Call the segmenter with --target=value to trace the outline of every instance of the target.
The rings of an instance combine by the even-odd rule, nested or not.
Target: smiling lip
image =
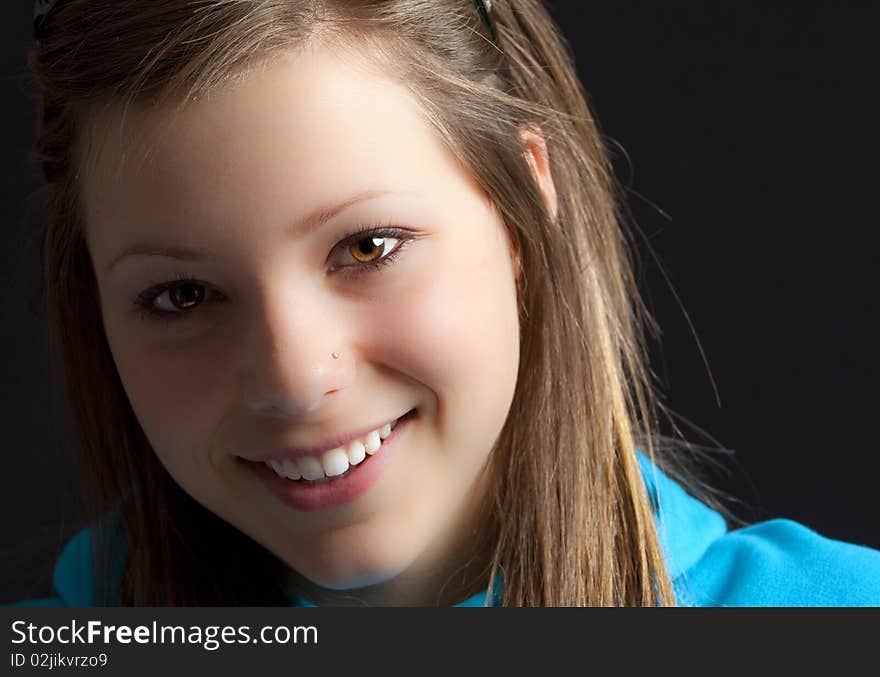
[[[341,447],[347,447],[350,442],[357,439],[361,439],[373,430],[379,430],[385,425],[403,418],[405,414],[396,418],[384,421],[376,425],[364,427],[354,431],[328,439],[313,445],[298,447],[289,447],[280,449],[267,454],[259,455],[254,458],[245,458],[245,460],[256,462],[291,460],[306,456],[319,456],[327,451]]]
[[[337,478],[329,478],[329,481],[312,484],[297,480],[290,480],[279,476],[263,462],[252,463],[241,460],[253,470],[271,493],[284,503],[296,510],[307,512],[316,511],[352,502],[367,492],[377,481],[397,451],[398,438],[416,417],[412,411],[399,419],[390,436],[383,440],[380,448],[376,454],[368,457],[359,464]]]

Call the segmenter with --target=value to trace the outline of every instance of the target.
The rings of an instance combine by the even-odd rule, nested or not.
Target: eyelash
[[[360,228],[348,234],[341,239],[337,246],[345,249],[361,240],[371,237],[392,238],[399,240],[398,244],[385,256],[368,263],[339,266],[333,270],[342,270],[342,275],[349,279],[354,279],[387,266],[394,262],[408,243],[416,237],[409,231],[388,224],[375,223]],[[174,280],[156,283],[151,287],[138,293],[132,302],[138,310],[142,319],[154,319],[168,321],[177,321],[190,315],[193,311],[181,310],[173,312],[160,310],[153,305],[156,299],[165,292],[185,283],[203,287],[193,276],[183,273],[177,275]],[[197,308],[206,302],[204,298],[196,307]]]

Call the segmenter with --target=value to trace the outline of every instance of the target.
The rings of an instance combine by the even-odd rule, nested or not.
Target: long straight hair
[[[675,597],[656,534],[654,516],[637,461],[636,448],[663,468],[657,414],[666,411],[653,387],[647,363],[646,329],[657,330],[639,295],[633,272],[632,235],[621,218],[619,194],[600,131],[589,109],[567,43],[541,0],[495,0],[490,15],[497,41],[491,40],[470,0],[93,0],[71,3],[54,17],[29,57],[38,89],[38,130],[34,151],[50,193],[42,235],[43,291],[53,344],[69,403],[78,453],[89,490],[92,520],[99,525],[114,508],[121,512],[118,531],[98,528],[97,602],[139,605],[286,604],[275,582],[284,564],[187,495],[164,470],[141,429],[115,369],[103,327],[96,280],[84,233],[79,181],[87,167],[89,119],[96,107],[115,102],[177,107],[246,76],[250,68],[316,40],[374,61],[387,75],[406,86],[437,133],[490,198],[515,242],[519,266],[520,366],[511,410],[486,466],[494,479],[483,542],[490,555],[490,583],[502,573],[504,606],[675,605]],[[532,124],[543,134],[559,202],[555,219],[548,213],[523,153],[517,131]],[[122,546],[127,554],[120,579],[109,569],[113,549]]]

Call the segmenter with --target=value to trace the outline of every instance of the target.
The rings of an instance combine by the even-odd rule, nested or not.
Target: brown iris
[[[349,251],[356,260],[361,263],[368,263],[374,261],[382,252],[384,244],[385,238],[377,237],[368,237],[361,239],[349,247]]]

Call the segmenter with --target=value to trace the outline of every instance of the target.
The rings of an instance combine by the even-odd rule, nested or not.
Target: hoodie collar
[[[727,525],[722,515],[690,495],[677,483],[666,475],[641,452],[637,450],[637,456],[648,496],[653,508],[658,537],[670,578],[677,578],[699,560],[711,544],[727,532]]]

